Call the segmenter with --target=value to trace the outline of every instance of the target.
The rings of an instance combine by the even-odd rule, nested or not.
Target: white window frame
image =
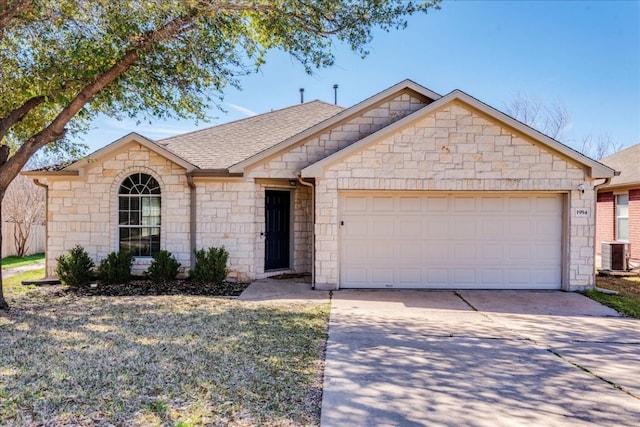
[[[616,240],[627,242],[629,238],[629,193],[621,193],[619,194],[615,194],[615,207],[616,233]],[[620,201],[621,198],[626,198],[625,203],[621,204]],[[621,228],[622,228],[627,232],[621,235],[620,232]],[[626,206],[625,210],[620,209],[620,206]],[[625,225],[621,227],[621,219]]]

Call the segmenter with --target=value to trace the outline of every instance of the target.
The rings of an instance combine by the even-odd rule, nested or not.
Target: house
[[[98,261],[114,250],[125,249],[135,251],[135,272],[145,271],[154,252],[162,248],[171,251],[183,265],[190,266],[193,248],[224,246],[230,253],[231,276],[241,280],[251,280],[285,272],[310,273],[316,289],[375,288],[585,289],[594,285],[595,200],[594,181],[613,176],[615,171],[532,129],[457,89],[443,96],[407,79],[347,109],[315,101],[158,141],[132,133],[59,171],[26,173],[48,188],[47,274],[53,274],[57,257],[79,243]]]
[[[598,267],[602,265],[601,261],[602,251],[602,243],[613,242],[622,242],[627,243],[627,252],[624,256],[627,262],[627,268],[640,268],[640,143],[618,152],[603,159],[602,163],[620,172],[620,176],[615,176],[608,182],[597,188],[596,262]]]

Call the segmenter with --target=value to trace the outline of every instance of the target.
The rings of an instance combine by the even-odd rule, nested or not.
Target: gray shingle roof
[[[301,104],[192,132],[160,140],[156,142],[163,147],[202,169],[225,169],[301,132],[333,116],[344,108],[317,100]]]
[[[640,184],[640,143],[613,154],[601,160],[601,162],[606,165],[616,170],[622,172],[620,176],[613,177],[609,185],[607,186],[615,186],[631,184]]]

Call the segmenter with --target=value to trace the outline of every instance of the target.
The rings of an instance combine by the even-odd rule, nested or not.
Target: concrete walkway
[[[565,426],[569,425],[634,426],[640,423],[640,321],[619,316],[616,312],[576,293],[512,291],[344,291],[333,292],[329,337],[327,346],[321,426],[513,426],[524,425]]]
[[[45,267],[45,261],[41,261],[30,264],[17,267],[9,268],[2,270],[2,279],[7,278],[27,271],[31,271],[41,269]]]

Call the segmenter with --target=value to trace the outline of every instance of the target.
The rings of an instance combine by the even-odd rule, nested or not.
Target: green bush
[[[194,250],[196,260],[194,269],[188,272],[192,280],[198,283],[212,283],[216,285],[221,285],[228,275],[227,263],[229,254],[223,246],[219,248],[213,247],[205,251],[204,249]]]
[[[61,282],[71,287],[80,287],[88,285],[94,276],[93,271],[95,265],[92,259],[81,245],[77,245],[69,251],[68,254],[59,256],[56,260],[57,264],[55,272]]]
[[[123,283],[127,283],[131,277],[131,269],[133,261],[133,256],[130,252],[124,251],[113,252],[100,262],[98,269],[98,276],[103,282],[112,284]]]
[[[177,275],[181,264],[179,263],[171,253],[165,250],[161,250],[153,256],[153,260],[146,273],[147,277],[153,282],[157,284],[164,284],[174,279]]]

